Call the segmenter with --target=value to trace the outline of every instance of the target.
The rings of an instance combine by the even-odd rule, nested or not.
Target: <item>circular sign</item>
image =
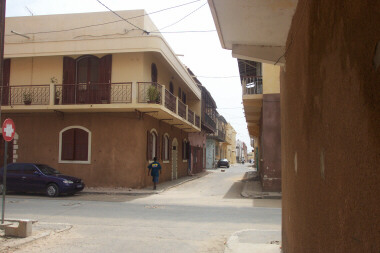
[[[13,140],[15,133],[15,125],[13,121],[13,120],[8,118],[8,119],[5,120],[2,126],[2,134],[5,141],[9,142]]]

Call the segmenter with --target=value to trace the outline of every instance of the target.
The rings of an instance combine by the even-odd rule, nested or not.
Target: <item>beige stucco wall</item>
[[[151,82],[151,64],[155,62],[158,70],[158,82],[163,85],[168,91],[170,81],[172,81],[174,86],[174,95],[178,97],[178,89],[180,86],[182,90],[186,90],[187,85],[164,60],[161,55],[153,52],[129,53],[112,54],[112,73],[111,80],[113,83],[118,82]],[[47,57],[39,57],[11,58],[10,86],[23,85],[49,84],[52,77],[57,78],[58,84],[62,84],[63,72],[63,56],[51,56]],[[190,109],[194,111],[197,115],[201,116],[201,101],[196,98],[192,93],[186,91],[187,97],[187,103]],[[73,58],[77,58],[82,55],[69,55]],[[100,58],[106,54],[94,54]]]
[[[201,92],[188,72],[163,37],[158,33],[154,33],[148,34],[122,21],[115,23],[115,16],[109,12],[100,12],[98,13],[86,13],[38,16],[18,17],[11,17],[6,19],[5,37],[5,58],[24,58],[29,57],[52,56],[96,54],[110,54],[148,52],[154,52],[161,57],[163,66],[168,69],[173,73],[167,77],[174,76],[175,82],[182,81],[185,91],[200,100]],[[143,17],[133,19],[133,23],[137,26],[148,31],[153,31],[157,29],[148,16],[142,16],[146,12],[143,10],[117,12],[125,18],[139,16]],[[52,33],[35,33],[37,32],[55,30],[63,30],[78,27],[79,23],[81,27],[108,22],[114,22],[108,25],[94,26],[62,32]],[[31,33],[36,32],[32,35],[28,34],[28,38],[11,33],[12,29],[22,34]],[[150,80],[150,68],[149,70],[149,82]],[[168,78],[162,81],[168,82]]]
[[[144,63],[143,53],[122,53],[120,54],[112,54],[112,76],[111,78],[112,82],[140,81],[144,81],[143,72],[142,68]]]
[[[280,66],[276,66],[271,64],[262,63],[263,69],[262,68],[263,83],[263,94],[267,94],[280,93]]]

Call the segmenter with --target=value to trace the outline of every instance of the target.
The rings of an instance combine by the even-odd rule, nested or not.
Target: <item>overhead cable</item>
[[[61,32],[65,32],[83,29],[86,28],[99,26],[111,24],[121,22],[125,20],[115,20],[117,21],[113,21],[101,23],[90,25],[82,26],[71,28],[58,30],[44,31],[37,32],[23,33],[24,34],[30,35],[41,34],[54,33]],[[197,2],[201,1],[203,0],[196,0],[194,1],[188,2],[183,4],[170,7],[147,13],[140,15],[135,16],[128,18],[125,19],[128,20],[150,15],[177,8]],[[177,33],[196,32],[212,32],[217,30],[208,30],[206,31],[189,31],[169,32],[172,33]],[[13,36],[16,34],[7,34],[4,36]]]

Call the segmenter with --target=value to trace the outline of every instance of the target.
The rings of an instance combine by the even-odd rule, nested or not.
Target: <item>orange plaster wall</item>
[[[15,121],[16,131],[19,136],[17,156],[17,162],[30,162],[43,163],[53,166],[63,173],[83,178],[87,186],[103,186],[139,188],[151,185],[151,178],[148,174],[146,155],[147,131],[154,128],[161,134],[168,133],[171,139],[175,137],[178,141],[178,177],[187,176],[187,163],[182,162],[182,139],[187,138],[187,133],[183,132],[176,128],[146,115],[140,120],[135,113],[78,113],[74,114],[66,113],[62,116],[50,113],[36,113],[32,114],[20,114],[4,115],[4,117],[10,117]],[[66,164],[58,163],[59,157],[59,132],[64,128],[69,126],[81,126],[90,130],[92,134],[91,164]],[[163,172],[160,178],[160,182],[171,180],[171,162],[167,164],[162,164]]]
[[[282,250],[286,253],[303,253],[380,252],[380,203],[379,199],[380,177],[380,67],[375,68],[373,62],[376,45],[380,39],[380,2],[371,0],[352,1],[336,0],[338,1],[324,0],[317,1],[299,0],[287,42],[286,66],[282,73],[281,87],[282,167],[283,211],[282,215],[283,225]]]

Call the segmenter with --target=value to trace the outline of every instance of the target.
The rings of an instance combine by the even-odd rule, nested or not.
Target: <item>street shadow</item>
[[[242,181],[238,181],[234,183],[233,183],[229,190],[227,192],[223,197],[225,199],[244,199],[241,195],[241,194],[244,184]]]
[[[150,196],[150,194],[146,195],[134,195],[112,194],[106,194],[108,193],[100,194],[94,194],[80,193],[60,195],[56,197],[49,197],[42,193],[25,193],[11,192],[6,195],[11,198],[37,199],[56,200],[67,200],[88,201],[111,202],[126,202]]]

